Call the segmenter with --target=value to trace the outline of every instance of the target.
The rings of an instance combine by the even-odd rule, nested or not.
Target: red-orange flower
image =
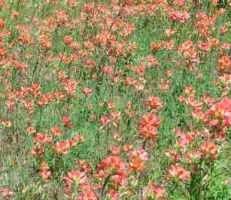
[[[160,119],[153,113],[148,113],[144,115],[143,116],[140,121],[139,126],[139,132],[142,137],[146,140],[148,139],[155,140],[156,140],[157,133],[157,129],[160,125]]]
[[[176,163],[176,164],[171,165],[168,171],[168,172],[170,176],[170,177],[174,178],[178,178],[182,181],[186,181],[190,180],[191,177],[190,172],[183,168],[180,164]]]
[[[203,155],[212,159],[216,159],[217,157],[217,153],[218,153],[216,144],[212,143],[207,141],[208,142],[204,142],[201,146],[201,148],[200,148]]]
[[[162,103],[159,97],[154,96],[150,96],[152,97],[149,97],[147,101],[146,102],[146,103],[150,108],[156,110],[154,109],[158,109],[162,107]]]
[[[34,139],[35,139],[36,142],[43,143],[43,144],[50,143],[52,141],[52,137],[49,136],[43,133],[37,133]]]

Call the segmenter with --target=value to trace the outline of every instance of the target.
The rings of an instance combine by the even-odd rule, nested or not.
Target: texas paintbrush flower
[[[174,164],[172,164],[168,170],[169,178],[176,178],[182,181],[189,181],[191,177],[190,172],[183,167],[178,163]]]
[[[42,178],[44,181],[48,181],[48,180],[51,176],[51,170],[50,172],[49,167],[46,161],[42,161],[40,165],[40,169],[39,173]]]
[[[64,155],[68,153],[71,147],[70,143],[68,142],[70,141],[60,141],[56,143],[55,142],[53,149],[54,147],[55,152],[59,154],[64,154]]]
[[[105,126],[111,122],[109,121],[111,121],[109,116],[107,115],[103,115],[105,116],[101,116],[100,120],[100,124],[103,126]]]
[[[141,136],[142,137],[146,140],[150,139],[154,141],[156,140],[157,136],[157,128],[159,128],[160,124],[160,120],[155,114],[150,112],[151,113],[148,113],[144,114],[140,120],[138,129]]]
[[[146,100],[145,104],[150,107],[150,108],[154,110],[158,110],[158,109],[162,108],[163,104],[160,99],[160,98],[155,96],[151,96]]]
[[[205,122],[210,126],[214,127],[221,126],[222,129],[223,125],[225,127],[229,127],[231,124],[231,101],[229,98],[225,98],[220,101],[214,104],[206,113],[207,118],[206,116]]]
[[[83,172],[76,170],[70,170],[65,177],[63,177],[64,184],[64,188],[65,194],[69,197],[70,197],[74,194],[77,193],[79,194],[77,200],[97,200],[97,197],[95,192],[94,189],[89,182],[87,175]]]
[[[3,29],[5,25],[5,24],[4,20],[0,18],[0,29]]]
[[[75,146],[78,142],[82,142],[83,141],[83,137],[79,135],[75,135],[75,136],[67,140],[64,140],[56,142],[53,146],[53,150],[54,149],[56,153],[66,155],[64,154],[68,154],[71,148]]]
[[[131,171],[140,172],[144,171],[145,167],[145,160],[146,162],[149,158],[148,159],[148,154],[144,149],[140,149],[138,150],[134,150],[129,153],[129,168]]]
[[[61,136],[63,134],[61,130],[58,126],[55,126],[50,129],[51,133],[55,136]]]
[[[73,125],[69,117],[70,116],[65,115],[65,117],[64,115],[62,119],[64,127],[71,128],[73,128]]]
[[[229,55],[222,55],[218,60],[218,69],[222,72],[226,72],[231,73],[231,59]]]
[[[91,185],[87,183],[88,184],[82,184],[80,187],[80,192],[77,199],[75,200],[97,200],[99,199],[98,196],[94,190],[94,189]]]
[[[4,199],[8,199],[12,198],[12,197],[14,193],[10,188],[5,186],[6,187],[0,187],[0,194]]]
[[[48,134],[41,133],[37,133],[34,138],[35,141],[42,144],[47,144],[52,142],[52,137],[47,135]]]
[[[113,184],[117,186],[118,185],[123,185],[126,183],[127,179],[127,167],[124,161],[118,156],[116,156],[112,155],[107,157],[100,162],[97,167],[97,172],[96,177],[100,179],[100,180],[104,180],[105,178],[109,177]]]
[[[209,158],[213,160],[215,160],[217,157],[218,152],[216,144],[215,144],[211,142],[207,141],[203,143],[200,148],[202,154],[205,158]]]
[[[145,196],[147,200],[150,198],[153,198],[159,200],[163,200],[168,198],[166,198],[167,194],[166,196],[166,191],[164,187],[160,185],[156,184],[156,183],[151,181],[150,183],[149,181],[149,183],[145,189]]]
[[[63,179],[67,188],[71,188],[71,185],[74,183],[78,184],[76,185],[83,184],[87,183],[87,177],[84,172],[81,172],[77,170],[71,170],[71,172],[70,170],[64,178],[63,176]]]

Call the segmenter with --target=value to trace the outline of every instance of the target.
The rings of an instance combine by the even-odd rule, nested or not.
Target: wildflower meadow
[[[0,200],[231,200],[231,0],[0,0]]]

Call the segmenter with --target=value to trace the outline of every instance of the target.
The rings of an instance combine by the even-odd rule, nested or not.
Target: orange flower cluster
[[[145,113],[140,120],[139,127],[138,127],[140,135],[146,140],[152,139],[151,140],[155,141],[157,137],[157,128],[159,128],[160,124],[160,119],[153,113]]]
[[[220,57],[218,61],[218,68],[221,72],[230,73],[231,71],[231,60],[230,56],[226,55],[224,55]]]
[[[115,186],[122,185],[126,184],[127,178],[127,174],[126,165],[122,159],[118,156],[116,156],[112,155],[114,156],[109,156],[104,159],[99,163],[97,168],[98,170],[96,177],[102,180],[108,177],[111,177],[111,180]]]
[[[189,181],[191,177],[190,172],[185,169],[179,164],[178,163],[176,164],[171,165],[168,171],[170,178],[176,178],[181,180],[182,181]]]
[[[129,153],[129,158],[130,162],[129,166],[131,171],[135,171],[140,172],[144,171],[145,166],[143,165],[145,165],[145,161],[149,160],[148,159],[148,155],[147,153],[144,149],[140,149],[140,150],[133,151]]]

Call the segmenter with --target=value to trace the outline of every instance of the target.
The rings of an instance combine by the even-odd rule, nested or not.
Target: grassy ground
[[[0,4],[0,165],[0,189],[3,199],[31,200],[76,199],[90,200],[99,199],[129,199],[222,200],[229,200],[231,195],[230,176],[231,158],[229,154],[231,149],[229,125],[210,126],[206,120],[208,110],[226,97],[230,96],[230,84],[231,60],[222,64],[218,61],[225,55],[230,58],[231,47],[224,49],[224,45],[231,44],[231,8],[228,1],[220,1],[219,5],[208,1],[186,1],[183,6],[172,1],[162,3],[155,1],[118,1],[118,4],[108,1],[75,1],[71,1],[7,0]],[[150,112],[160,118],[160,126],[148,131],[147,135],[157,131],[157,137],[145,137],[139,127],[142,116]],[[181,173],[172,177],[168,168],[179,162],[192,175],[186,180],[181,180]],[[88,183],[81,182],[81,175],[76,179],[71,177],[72,191],[66,192],[69,186],[63,179],[73,168],[85,174]],[[215,158],[204,158],[201,146],[205,141],[216,145],[217,150]],[[59,154],[54,146],[61,141],[69,141],[78,134],[82,136],[82,140],[72,147],[62,148]],[[120,158],[125,165],[124,169],[110,165],[112,161],[100,167],[100,163],[112,154]],[[183,134],[188,135],[195,131],[199,135],[182,147],[178,143]],[[162,105],[158,108],[153,108],[148,100],[152,96],[158,97]],[[148,154],[148,160],[142,159],[142,155],[130,156],[139,148]],[[90,172],[76,162],[84,159],[90,166]],[[180,158],[175,160],[165,155],[172,149]],[[199,153],[201,157],[187,160],[187,153]],[[58,127],[62,133],[59,137],[51,132],[51,127]],[[203,113],[201,119],[192,116],[197,108]],[[120,174],[123,183],[118,183],[110,177]],[[42,138],[38,139],[38,132],[53,138],[51,140]],[[45,150],[40,154],[30,152],[36,147]],[[221,131],[226,133],[222,139],[215,134]],[[177,128],[183,132],[179,137],[174,133]],[[189,40],[193,43],[187,47],[181,44]],[[137,168],[131,168],[134,161],[138,161]],[[130,151],[123,150],[129,145],[133,146]],[[149,186],[153,182],[161,188]],[[175,13],[185,11],[190,15]],[[110,150],[113,148],[120,151],[116,153]],[[209,148],[208,156],[214,155]],[[102,116],[108,122],[103,124]],[[180,96],[185,99],[180,103]],[[40,85],[36,91],[35,84]],[[69,121],[62,118],[68,116]],[[172,34],[168,35],[167,28]],[[201,41],[204,46],[200,48]],[[206,102],[206,98],[212,102]],[[86,185],[92,189],[86,189]],[[138,165],[144,164],[143,168]],[[153,62],[149,61],[151,56]]]

